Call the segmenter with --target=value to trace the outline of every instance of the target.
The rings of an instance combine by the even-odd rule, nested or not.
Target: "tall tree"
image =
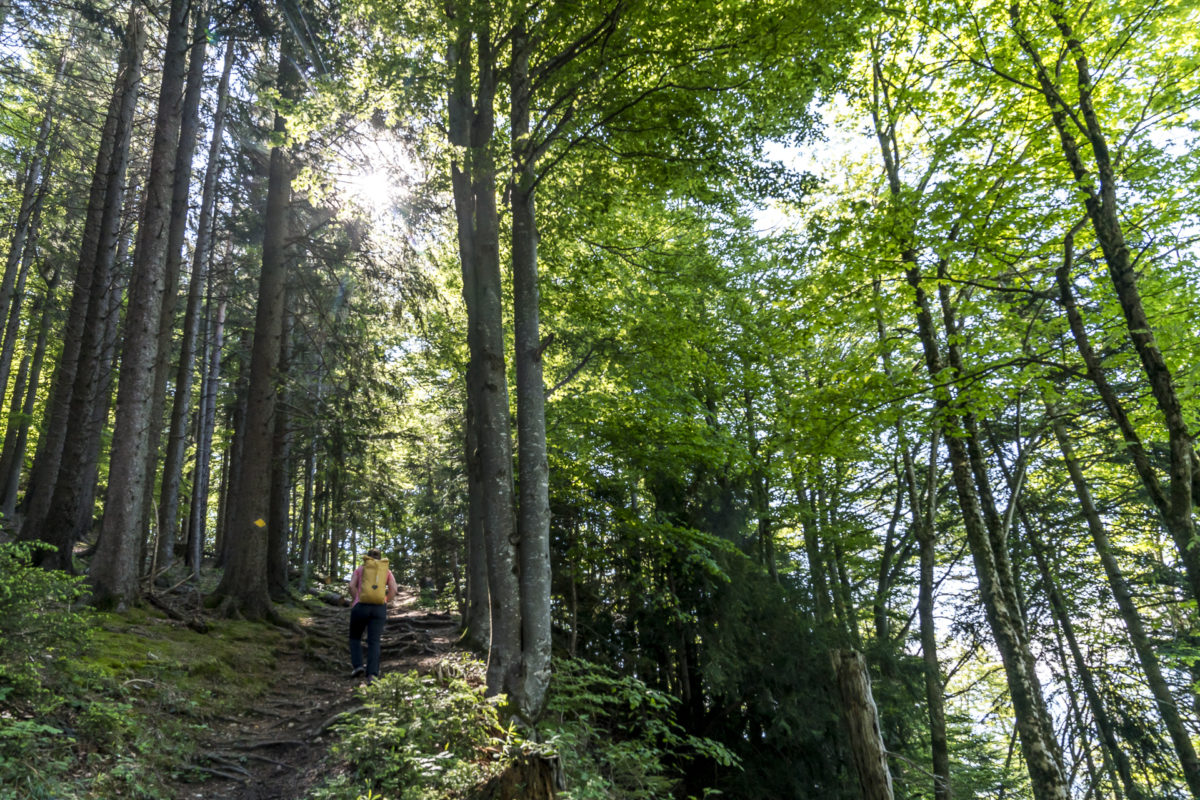
[[[53,554],[41,557],[47,567],[73,571],[72,551],[78,505],[71,505],[67,516],[52,529],[46,525],[58,486],[65,445],[80,446],[81,439],[67,436],[71,425],[91,421],[91,405],[84,405],[95,399],[92,393],[76,399],[77,380],[88,386],[94,386],[98,343],[101,336],[111,266],[115,257],[116,239],[123,206],[125,179],[146,34],[142,18],[135,7],[128,17],[114,91],[102,131],[91,187],[68,316],[44,427],[26,496],[25,515],[20,535],[23,540],[46,540],[57,548]],[[66,476],[72,484],[82,479],[75,468]]]
[[[140,552],[145,532],[141,529],[144,495],[153,489],[153,476],[146,474],[147,455],[152,445],[150,441],[152,397],[164,284],[166,253],[172,206],[172,189],[181,122],[184,81],[189,40],[188,0],[172,0],[167,22],[162,79],[156,112],[153,142],[133,260],[121,358],[108,487],[100,543],[89,570],[89,578],[97,604],[123,606],[135,601],[139,591]]]
[[[240,615],[252,619],[275,618],[268,589],[268,552],[273,442],[276,427],[277,369],[282,348],[288,252],[287,239],[290,223],[293,165],[285,143],[287,120],[282,109],[276,110],[274,120],[275,145],[271,150],[262,255],[250,364],[239,481],[229,486],[229,506],[225,534],[228,546],[224,576],[209,602],[220,605],[223,613]],[[301,89],[301,76],[295,59],[298,53],[295,41],[285,28],[281,38],[276,86],[283,101],[295,101]]]

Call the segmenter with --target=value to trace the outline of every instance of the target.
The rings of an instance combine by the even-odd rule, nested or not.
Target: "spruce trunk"
[[[138,228],[127,307],[104,519],[100,542],[88,573],[97,605],[122,607],[134,601],[139,592],[139,554],[146,532],[142,528],[143,502],[153,480],[145,471],[150,441],[153,384],[161,308],[174,167],[179,138],[187,44],[187,0],[171,0],[161,83],[143,211]]]
[[[71,416],[72,398],[89,311],[93,306],[93,289],[104,220],[118,210],[111,207],[122,200],[108,195],[115,168],[123,171],[128,155],[128,146],[141,75],[142,57],[146,34],[140,13],[132,8],[127,24],[113,95],[102,131],[91,187],[71,299],[47,409],[24,503],[25,516],[19,538],[29,541],[45,538],[44,526],[54,493]],[[71,568],[61,552],[52,563],[60,568]]]
[[[262,262],[249,374],[244,431],[241,452],[240,479],[229,486],[229,509],[225,534],[227,542],[225,573],[213,600],[220,600],[225,614],[237,614],[254,620],[275,616],[268,589],[269,510],[277,396],[276,375],[281,350],[286,302],[287,244],[291,198],[292,166],[290,156],[281,145],[271,150]],[[300,76],[294,62],[291,36],[285,36],[280,51],[277,85],[283,98],[290,100],[298,96]],[[273,128],[279,137],[286,132],[286,119],[277,111]]]

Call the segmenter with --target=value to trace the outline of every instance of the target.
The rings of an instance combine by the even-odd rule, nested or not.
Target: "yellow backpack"
[[[387,600],[386,589],[387,591],[388,562],[385,558],[377,560],[367,557],[364,562],[360,585],[359,602],[369,604],[385,604]]]

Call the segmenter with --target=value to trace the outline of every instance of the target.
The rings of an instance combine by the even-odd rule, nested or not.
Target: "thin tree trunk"
[[[30,426],[35,408],[53,314],[52,299],[59,280],[57,271],[47,283],[47,288],[40,301],[40,320],[31,358],[28,362],[28,385],[19,392],[14,392],[14,405],[17,401],[17,393],[24,397],[19,417],[10,419],[4,440],[3,454],[0,458],[0,512],[6,520],[15,517],[16,505]],[[25,382],[19,379],[18,384],[23,386]]]
[[[530,106],[533,98],[528,63],[533,44],[528,35],[525,8],[517,8],[511,34],[513,61],[510,69],[511,109],[511,140],[514,175],[510,191],[512,220],[511,245],[516,382],[519,497],[517,523],[519,545],[521,644],[520,684],[516,695],[521,716],[531,725],[542,714],[551,677],[551,594],[549,476],[545,423],[545,395],[541,354],[549,343],[540,339],[535,192],[535,155],[530,133]]]
[[[190,413],[196,344],[200,330],[200,308],[213,250],[215,210],[224,124],[228,105],[229,85],[234,53],[234,40],[230,39],[227,44],[214,114],[193,253],[191,275],[184,317],[180,356],[176,373],[174,400],[169,426],[159,505],[159,528],[160,532],[158,562],[161,568],[174,560],[175,529],[179,506],[179,496],[187,439],[187,423]],[[187,162],[186,169],[190,173],[191,153],[177,159],[177,168]],[[192,57],[195,63],[204,63],[197,50]],[[181,133],[181,148],[190,138]],[[190,111],[189,102],[185,101],[185,110]],[[186,184],[183,200],[186,204]],[[181,187],[177,179],[176,191]]]
[[[1099,556],[1115,601],[1147,680],[1147,685],[1173,744],[1189,787],[1200,782],[1200,761],[1177,704],[1162,673],[1156,650],[1147,632],[1128,584],[1113,554],[1106,530],[1061,420],[1051,412],[1053,430],[1096,550]]]
[[[154,481],[145,471],[151,440],[154,376],[164,281],[167,230],[170,220],[174,166],[179,140],[187,46],[187,0],[171,0],[163,70],[143,211],[137,236],[126,318],[102,536],[88,574],[97,605],[122,607],[134,601],[139,591],[139,552],[146,533],[141,528],[144,497]]]
[[[482,653],[487,651],[490,641],[490,609],[487,573],[487,557],[484,527],[482,485],[477,455],[475,412],[471,407],[472,398],[468,396],[465,423],[465,462],[467,474],[468,501],[467,518],[467,599],[464,617],[464,625],[468,641],[473,650]],[[468,384],[472,384],[472,378],[468,377]]]
[[[1004,541],[1006,531],[997,521],[981,460],[977,437],[973,433],[973,419],[948,387],[943,387],[943,359],[919,268],[918,255],[908,234],[900,234],[898,245],[907,280],[914,291],[918,332],[928,376],[934,386],[934,396],[951,463],[951,471],[974,564],[985,613],[1003,663],[1024,756],[1035,800],[1069,800],[1070,790],[1031,653]],[[904,193],[900,177],[900,153],[893,124],[884,124],[884,113],[891,119],[894,110],[889,107],[879,60],[874,61],[874,124],[891,196],[898,201]],[[963,373],[954,337],[955,323],[947,296],[942,296],[943,317],[952,346],[950,368],[957,374]],[[986,492],[987,508],[981,501],[981,492]]]
[[[212,442],[216,418],[216,398],[220,377],[226,301],[222,298],[218,304],[215,317],[212,323],[209,344],[209,355],[200,408],[197,415],[197,441],[191,505],[189,516],[189,550],[193,580],[198,582],[207,525],[209,487],[211,470]],[[212,280],[210,272],[207,302],[211,303],[212,293]]]
[[[1200,552],[1194,547],[1193,488],[1198,476],[1193,475],[1195,453],[1174,380],[1158,346],[1153,327],[1142,305],[1135,269],[1123,233],[1117,191],[1117,177],[1111,160],[1108,139],[1090,98],[1094,89],[1087,54],[1060,6],[1050,5],[1049,14],[1060,34],[1067,55],[1074,60],[1076,84],[1072,89],[1074,109],[1070,109],[1024,28],[1019,4],[1010,6],[1010,18],[1020,46],[1034,66],[1040,92],[1059,135],[1063,153],[1074,179],[1073,189],[1081,199],[1101,249],[1127,329],[1168,436],[1169,469],[1167,495],[1156,497],[1153,488],[1147,486],[1179,551],[1193,598],[1200,601]],[[1073,118],[1087,145],[1082,150],[1068,119]],[[1200,776],[1189,785],[1193,794],[1200,797]],[[1086,164],[1084,153],[1090,151],[1093,167]]]
[[[904,477],[912,513],[912,519],[919,545],[919,580],[918,609],[925,688],[930,726],[931,755],[935,800],[951,800],[950,761],[944,709],[944,686],[937,651],[937,634],[934,613],[934,572],[936,564],[936,532],[935,528],[937,493],[936,481],[939,436],[936,427],[931,435],[929,473],[925,489],[927,502],[922,502],[911,455],[906,448],[903,454]]]
[[[951,461],[951,469],[987,618],[1004,666],[1023,753],[1036,800],[1068,800],[1070,793],[1053,734],[1047,727],[1048,715],[1037,674],[1029,667],[1032,663],[1020,608],[1015,605],[1010,576],[1006,579],[1000,572],[1003,563],[992,548],[997,537],[990,534],[981,509],[966,440],[969,435],[960,427],[962,418],[947,390],[937,389],[936,397]],[[915,266],[907,268],[908,279],[916,294],[918,327],[930,380],[937,382],[942,374],[942,365],[927,299]]]
[[[73,30],[60,56],[46,103],[46,107],[33,148],[23,187],[21,200],[0,285],[0,319],[19,316],[21,289],[17,287],[28,267],[27,244],[36,240],[40,209],[50,174],[43,175],[43,167],[48,157],[49,142],[56,110],[58,88],[62,81],[74,40]],[[6,329],[0,351],[0,401],[6,395],[17,333],[9,325]]]
[[[20,331],[25,295],[25,288],[29,271],[33,263],[40,231],[41,213],[46,193],[49,187],[51,170],[47,169],[36,198],[27,236],[14,288],[6,326],[4,330],[3,343],[0,347],[0,370],[3,374],[0,380],[0,401],[6,395],[8,386],[8,376]],[[12,400],[14,410],[19,407],[23,389],[14,389]]]
[[[833,617],[832,604],[826,576],[823,556],[820,549],[820,539],[818,534],[816,511],[811,493],[806,489],[798,467],[795,478],[797,499],[800,506],[800,518],[805,550],[809,568],[811,590],[814,596],[814,605],[818,622],[822,624],[828,623]]]
[[[288,498],[290,487],[291,435],[286,389],[291,347],[291,315],[285,299],[285,312],[277,373],[279,392],[275,412],[275,420],[271,448],[271,475],[268,526],[269,537],[267,574],[268,590],[272,600],[281,602],[287,599],[288,543],[289,531]]]
[[[304,486],[301,513],[302,536],[300,551],[300,579],[299,590],[301,595],[308,593],[310,567],[312,560],[312,532],[313,528],[315,461],[316,439],[314,436],[306,450],[304,468]]]

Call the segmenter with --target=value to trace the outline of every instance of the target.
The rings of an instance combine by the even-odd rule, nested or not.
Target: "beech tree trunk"
[[[1087,53],[1060,5],[1050,4],[1049,14],[1060,35],[1065,52],[1062,60],[1073,58],[1076,80],[1071,89],[1072,105],[1069,109],[1055,79],[1025,29],[1019,4],[1010,6],[1010,18],[1019,44],[1033,66],[1042,99],[1049,111],[1074,181],[1072,189],[1082,199],[1087,216],[1103,254],[1115,295],[1125,317],[1127,330],[1167,433],[1169,463],[1167,492],[1148,480],[1149,465],[1134,458],[1144,483],[1178,549],[1194,600],[1200,601],[1200,551],[1194,545],[1193,491],[1199,476],[1193,475],[1196,456],[1173,376],[1157,344],[1153,326],[1142,305],[1136,272],[1123,233],[1115,172],[1106,133],[1090,98],[1094,89]],[[1115,421],[1119,415],[1109,397],[1104,402]],[[1200,797],[1200,783],[1189,783],[1192,793]],[[1072,331],[1083,355],[1079,334],[1072,323]],[[1089,375],[1096,383],[1095,372],[1089,364]],[[1060,294],[1065,285],[1060,271]],[[1084,159],[1090,151],[1091,165]]]
[[[934,397],[951,463],[951,472],[976,573],[985,614],[1003,664],[1014,711],[1016,727],[1035,800],[1069,800],[1070,788],[1032,657],[1006,545],[1006,529],[998,519],[972,416],[944,383],[943,358],[919,267],[919,260],[910,235],[902,232],[898,237],[899,254],[914,295],[918,332],[928,376],[934,387]],[[900,151],[893,124],[883,119],[893,120],[894,112],[879,87],[882,68],[875,62],[874,126],[891,197],[898,202],[905,192],[900,177]],[[961,360],[957,350],[956,324],[947,294],[941,293],[942,314],[949,343],[949,364],[955,375],[962,375]]]
[[[517,414],[518,474],[519,492],[517,526],[519,544],[521,644],[520,687],[516,696],[521,716],[532,725],[543,712],[551,675],[551,594],[549,476],[546,435],[542,353],[549,342],[543,343],[540,336],[535,197],[535,151],[530,135],[530,106],[533,98],[528,64],[533,44],[527,33],[526,9],[518,6],[511,33],[513,61],[510,68],[511,140],[514,175],[510,190],[512,222],[511,245]]]
[[[292,170],[291,159],[283,147],[277,145],[271,152],[262,262],[249,375],[244,433],[241,455],[240,479],[229,486],[229,511],[225,533],[228,547],[224,576],[211,602],[220,602],[224,613],[254,619],[275,617],[268,589],[268,554],[272,458],[277,398],[276,373],[280,357],[286,304],[287,240],[290,213]],[[285,35],[280,50],[277,86],[283,99],[296,99],[300,86],[300,76],[294,61],[292,37]],[[280,135],[286,132],[287,120],[277,111],[273,130]]]
[[[463,270],[464,297],[468,318],[468,341],[470,356],[467,391],[475,417],[476,471],[480,477],[488,573],[491,631],[487,675],[488,691],[517,697],[520,689],[521,630],[517,551],[514,542],[515,529],[511,440],[505,360],[494,159],[490,147],[494,132],[495,69],[489,12],[481,7],[479,20],[457,4],[450,9],[457,35],[448,57],[455,76],[449,100],[449,139],[458,150],[452,166],[452,183],[458,226],[458,241]],[[472,51],[476,65],[477,85],[472,99]]]
[[[1163,675],[1155,647],[1147,631],[1130,588],[1114,555],[1106,530],[1061,419],[1051,411],[1053,430],[1095,548],[1103,567],[1116,604],[1129,635],[1131,644],[1139,660],[1150,691],[1173,745],[1189,788],[1194,796],[1200,796],[1195,787],[1200,784],[1200,761],[1178,706]]]
[[[1049,717],[1029,649],[1020,608],[1015,599],[1011,577],[1000,574],[1007,557],[998,557],[993,547],[998,537],[988,532],[977,491],[966,440],[971,436],[962,429],[962,418],[947,389],[936,389],[937,401],[951,462],[951,470],[987,618],[1004,666],[1023,754],[1030,777],[1034,796],[1038,800],[1068,800],[1070,792],[1052,731],[1047,724]],[[937,382],[942,374],[941,359],[926,296],[916,267],[909,267],[908,280],[916,292],[918,328],[930,380]]]
[[[465,420],[465,449],[464,458],[467,474],[468,499],[467,520],[467,596],[464,614],[464,624],[467,640],[472,648],[481,653],[487,652],[490,642],[490,608],[487,573],[487,559],[483,512],[482,482],[478,470],[475,413],[471,406],[472,400],[468,396]],[[468,367],[468,384],[472,383]]]
[[[143,501],[153,479],[145,472],[152,422],[154,375],[164,282],[165,260],[175,160],[178,146],[188,37],[187,0],[171,0],[163,69],[143,211],[137,234],[124,335],[103,530],[89,573],[94,600],[98,605],[122,607],[135,600],[139,592],[139,551],[146,534],[142,528]]]
[[[950,764],[944,707],[944,684],[937,652],[937,634],[934,613],[934,587],[937,487],[935,482],[939,447],[936,427],[931,438],[929,472],[926,484],[924,503],[918,487],[911,453],[906,449],[903,454],[904,477],[908,494],[913,524],[919,544],[919,577],[918,610],[925,689],[930,727],[931,757],[935,800],[951,800]]]

